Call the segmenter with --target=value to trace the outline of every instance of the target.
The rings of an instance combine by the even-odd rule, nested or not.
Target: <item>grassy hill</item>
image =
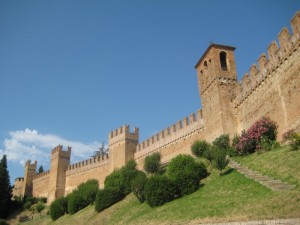
[[[124,200],[107,209],[100,213],[96,213],[92,205],[71,216],[67,214],[53,223],[48,215],[35,215],[33,220],[25,223],[29,225],[52,224],[64,224],[68,225],[93,224],[166,224],[196,224],[209,222],[239,221],[260,219],[300,217],[300,151],[290,151],[286,148],[283,148],[265,153],[235,158],[240,163],[264,174],[278,178],[290,184],[296,184],[296,188],[288,191],[279,191],[275,192],[268,189],[257,182],[249,179],[232,169],[228,168],[226,174],[220,177],[214,169],[210,168],[211,175],[203,181],[203,185],[199,190],[192,194],[168,203],[160,207],[150,208],[146,203],[140,204],[133,194],[128,195]]]

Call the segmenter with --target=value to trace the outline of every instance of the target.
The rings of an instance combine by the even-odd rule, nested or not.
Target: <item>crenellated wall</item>
[[[50,172],[49,170],[42,173],[38,174],[33,177],[33,188],[32,195],[36,197],[48,197],[48,192],[49,180]]]
[[[91,179],[97,179],[103,188],[105,177],[115,169],[122,167],[130,160],[134,159],[137,163],[139,169],[143,169],[145,157],[155,152],[161,152],[161,163],[166,163],[179,154],[191,154],[191,146],[197,139],[212,141],[221,134],[227,133],[232,136],[248,128],[257,120],[266,115],[270,116],[278,125],[278,137],[280,141],[283,131],[294,128],[300,130],[300,11],[291,19],[292,35],[287,28],[283,28],[278,35],[278,44],[275,40],[267,47],[267,52],[260,55],[257,64],[253,64],[240,81],[236,80],[236,68],[234,56],[234,47],[216,44],[211,44],[197,63],[195,67],[197,71],[199,91],[203,108],[161,131],[139,143],[139,129],[135,128],[131,132],[129,126],[125,125],[110,132],[108,137],[109,147],[109,154],[92,158],[70,165],[71,148],[69,146],[65,152],[60,145],[53,149],[51,153],[51,166],[50,170],[35,176],[36,162],[32,165],[29,160],[25,166],[24,178],[16,179],[13,193],[30,194],[41,197],[48,197],[48,203],[61,196],[66,195],[76,188],[79,184]]]
[[[182,120],[180,120],[176,123],[165,129],[161,131],[137,145],[136,151],[134,155],[134,159],[136,160],[139,169],[143,169],[144,158],[149,155],[155,152],[160,152],[161,156],[161,162],[164,163],[168,162],[172,158],[176,155],[181,153],[185,153],[190,154],[190,146],[194,139],[199,139],[203,136],[204,126],[203,121],[202,110],[198,110],[197,115],[193,113],[188,117],[186,117]]]
[[[94,157],[68,166],[68,170],[66,172],[66,185],[65,194],[71,193],[79,184],[85,182],[89,179],[97,179],[99,182],[100,187],[104,187],[104,181],[106,176],[110,173],[109,156],[110,155],[106,154],[105,155]]]
[[[268,55],[264,53],[258,58],[258,65],[254,64],[250,67],[249,74],[246,73],[239,84],[236,93],[236,99],[234,99],[234,105],[237,117],[237,133],[250,127],[254,122],[263,116],[268,115],[278,124],[278,138],[282,139],[282,133],[289,129],[300,127],[300,102],[299,98],[300,94],[300,63],[299,65],[300,57],[300,18],[300,11],[291,19],[291,26],[294,34],[290,34],[286,27],[282,29],[278,35],[279,47],[276,41],[271,42],[267,49]]]

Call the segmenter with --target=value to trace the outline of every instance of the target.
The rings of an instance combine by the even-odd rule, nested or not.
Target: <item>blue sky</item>
[[[239,80],[267,47],[270,42],[276,39],[278,33],[286,25],[290,30],[290,19],[300,7],[300,1],[296,0],[223,1],[219,0],[178,1],[172,0],[84,1],[30,1],[1,0],[0,5],[0,99],[1,106],[0,121],[0,156],[7,154],[11,180],[23,175],[23,164],[27,159],[35,160],[49,170],[49,154],[52,148],[59,144],[72,146],[72,162],[87,158],[95,151],[102,141],[108,142],[108,132],[125,124],[140,127],[140,141],[148,137],[196,111],[201,107],[194,66],[211,42],[228,45],[236,47],[235,55]]]

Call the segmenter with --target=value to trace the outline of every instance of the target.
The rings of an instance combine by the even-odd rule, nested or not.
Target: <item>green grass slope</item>
[[[282,218],[300,217],[300,190],[299,186],[300,178],[300,152],[291,152],[284,148],[282,149],[273,151],[258,155],[254,154],[250,156],[239,158],[237,160],[253,169],[280,179],[292,184],[297,184],[296,188],[292,190],[275,192],[270,190],[258,183],[245,177],[236,171],[228,168],[225,176],[220,177],[217,171],[211,169],[211,175],[203,181],[203,185],[199,190],[192,194],[168,203],[160,207],[150,208],[146,203],[140,204],[133,194],[128,195],[124,200],[107,209],[100,213],[96,213],[92,205],[71,216],[67,214],[56,221],[52,222],[49,216],[35,216],[34,219],[26,224],[65,224],[70,225],[91,224],[154,224],[196,224],[210,222],[241,221],[261,219]]]

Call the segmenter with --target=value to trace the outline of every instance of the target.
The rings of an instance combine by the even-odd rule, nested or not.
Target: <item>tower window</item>
[[[227,61],[226,63],[227,59],[226,52],[222,51],[221,53],[220,51],[220,59],[221,67],[223,70],[227,70]]]
[[[207,61],[204,61],[204,67],[207,68]]]

